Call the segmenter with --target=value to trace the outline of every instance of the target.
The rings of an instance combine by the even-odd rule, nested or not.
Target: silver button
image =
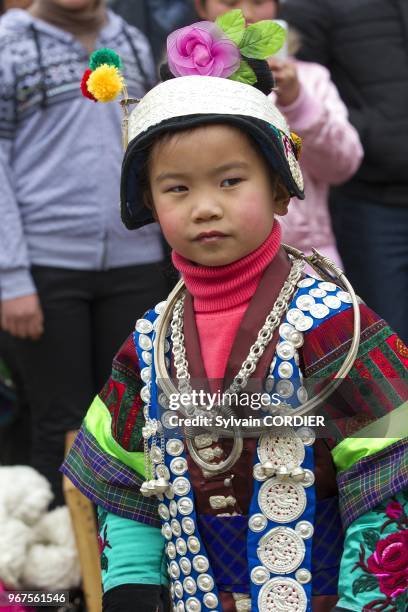
[[[180,569],[176,561],[171,561],[170,566],[170,574],[172,578],[177,579],[179,578],[180,574]]]
[[[311,428],[307,427],[300,427],[300,428],[296,430],[296,434],[301,440],[305,446],[311,446],[314,444],[315,440],[316,437],[314,432]]]
[[[323,281],[318,283],[319,288],[320,288],[328,292],[331,292],[336,291],[337,287],[334,283],[325,281]]]
[[[141,378],[144,383],[149,383],[151,380],[151,366],[146,366],[148,367],[145,367],[140,370],[140,374]]]
[[[302,333],[296,330],[294,330],[291,334],[289,339],[290,341],[296,349],[300,348],[304,344],[304,340],[303,335]]]
[[[174,544],[172,543],[174,542],[168,542],[167,547],[167,554],[170,559],[175,559],[176,557],[176,549]]]
[[[158,397],[158,400],[161,407],[167,409],[169,404],[167,396],[163,393],[160,393]]]
[[[307,294],[306,294],[299,296],[296,300],[296,305],[300,310],[304,311],[308,311],[315,303],[315,299],[311,296]]]
[[[314,530],[314,528],[312,524],[308,521],[300,521],[296,524],[295,529],[295,531],[304,539],[309,539],[313,536]]]
[[[209,567],[209,563],[207,558],[201,555],[196,555],[193,559],[192,563],[195,570],[200,573],[202,572],[206,572],[207,571]]]
[[[278,369],[278,373],[281,378],[290,378],[293,374],[293,367],[291,363],[287,361],[284,361],[279,364]]]
[[[312,577],[310,571],[304,568],[300,568],[302,569],[297,570],[295,574],[295,577],[297,581],[301,584],[306,584],[310,582]]]
[[[186,557],[185,558],[184,556],[180,558],[179,563],[180,567],[182,571],[185,575],[189,575],[191,572],[191,564],[190,560]]]
[[[302,311],[296,308],[291,308],[293,309],[288,310],[286,317],[289,323],[296,326],[296,322],[301,319],[304,315]]]
[[[200,548],[200,543],[197,537],[193,536],[189,536],[187,543],[188,548],[191,553],[196,554],[199,552]]]
[[[190,514],[193,510],[193,504],[192,500],[187,497],[182,497],[178,502],[178,509],[180,513],[181,514],[185,516]]]
[[[183,582],[183,587],[185,592],[190,595],[194,595],[195,594],[197,590],[197,586],[195,581],[192,577],[188,576],[190,577],[185,578]]]
[[[152,363],[152,355],[151,353],[147,351],[143,351],[142,354],[142,358],[144,362],[148,365],[151,365]]]
[[[343,303],[352,303],[352,299],[350,293],[348,292],[342,291],[338,291],[337,296]]]
[[[303,316],[302,318],[298,319],[296,323],[295,324],[296,329],[301,332],[309,330],[313,325],[313,319],[309,316]]]
[[[211,591],[214,587],[214,581],[212,577],[208,574],[203,573],[205,574],[200,574],[197,578],[197,584],[200,590],[206,592]]]
[[[180,581],[175,581],[173,587],[174,585],[174,590],[175,596],[179,599],[181,599],[183,596],[183,589],[182,585]]]
[[[297,396],[300,403],[304,403],[306,402],[308,398],[308,394],[306,388],[303,386],[302,386],[298,388],[297,392]]]
[[[307,277],[305,278],[300,280],[297,284],[298,287],[303,288],[309,287],[315,284],[315,282],[316,282],[314,278]]]
[[[266,481],[267,477],[262,466],[260,463],[258,463],[254,465],[253,470],[253,475],[255,479],[256,480],[260,482]]]
[[[161,314],[164,312],[166,305],[166,301],[161,301],[156,305],[154,309],[156,313],[160,315]]]
[[[201,604],[199,600],[197,598],[193,597],[189,597],[186,602],[185,606],[187,612],[200,612],[201,610]]]
[[[161,530],[164,537],[168,540],[170,540],[172,537],[172,530],[169,523],[164,523]]]
[[[182,528],[184,532],[188,535],[194,534],[195,528],[194,520],[188,517],[183,517],[182,520]]]
[[[182,556],[186,554],[187,552],[187,545],[183,538],[179,537],[178,537],[176,541],[176,549],[179,555]]]
[[[173,456],[177,456],[181,455],[184,449],[184,445],[181,440],[177,439],[171,439],[167,441],[166,446],[167,453]]]
[[[278,344],[276,348],[276,352],[279,357],[284,360],[290,360],[294,355],[295,350],[293,345],[288,341],[283,341]]]
[[[165,496],[168,500],[172,500],[174,497],[174,492],[171,484],[170,483],[164,494]]]
[[[251,580],[254,584],[259,585],[264,584],[270,578],[270,574],[268,570],[262,566],[257,566],[252,569],[250,577],[251,577]]]
[[[267,518],[262,514],[258,513],[251,516],[248,523],[249,529],[254,532],[260,532],[264,530],[266,528],[267,524]]]
[[[310,313],[314,318],[321,319],[325,317],[329,314],[330,310],[329,309],[325,304],[316,304],[310,309]]]
[[[337,296],[333,295],[329,295],[323,299],[324,304],[331,309],[335,310],[341,307],[341,301]]]
[[[185,612],[185,608],[184,603],[183,601],[179,601],[176,606],[176,612]]]
[[[291,381],[289,380],[282,380],[277,383],[276,389],[276,393],[281,397],[285,399],[289,398],[293,395],[294,391],[294,387]]]
[[[181,535],[181,527],[179,521],[176,519],[172,519],[171,522],[171,529],[173,534],[177,537]]]
[[[158,507],[158,511],[159,515],[162,519],[167,521],[170,517],[169,509],[167,507],[164,503],[160,503]]]
[[[152,349],[152,342],[149,336],[140,333],[138,341],[139,345],[144,351],[148,351]]]
[[[175,423],[171,422],[171,418],[172,420],[174,413],[170,410],[165,411],[161,416],[161,420],[162,424],[165,429],[173,429],[177,428],[177,423]]]
[[[208,593],[204,595],[203,600],[204,604],[210,609],[214,609],[217,607],[218,603],[218,598],[212,593]]]
[[[170,469],[172,473],[178,476],[180,476],[184,474],[187,470],[187,462],[184,458],[180,457],[175,457],[177,458],[172,459],[170,463]]]
[[[312,288],[309,293],[312,296],[315,298],[322,298],[326,296],[327,294],[328,293],[324,290],[320,288]]]
[[[190,492],[191,488],[190,482],[184,477],[177,477],[173,482],[173,486],[175,494],[181,496],[187,495]]]
[[[306,488],[307,488],[313,485],[315,481],[315,477],[313,472],[311,470],[307,469],[305,469],[304,480],[303,478],[302,485]]]
[[[140,396],[143,402],[145,403],[149,403],[150,401],[151,394],[148,386],[144,386],[141,390],[140,392]]]
[[[279,329],[279,333],[281,337],[285,340],[289,340],[292,332],[296,330],[294,328],[291,324],[287,323],[284,323],[280,325]]]
[[[153,325],[149,320],[145,319],[141,318],[143,319],[138,319],[135,326],[136,331],[142,334],[149,334],[153,329]]]

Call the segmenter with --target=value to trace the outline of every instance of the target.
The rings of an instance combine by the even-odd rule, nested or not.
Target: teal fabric
[[[168,585],[165,551],[165,541],[159,528],[148,525],[110,513],[98,506],[99,541],[101,556],[102,583],[104,592],[115,587],[126,584],[154,584]]]
[[[402,492],[356,519],[348,528],[345,535],[344,551],[341,563],[339,582],[339,597],[338,608],[359,612],[375,600],[379,600],[385,605],[386,597],[380,588],[380,583],[375,574],[365,571],[362,567],[357,565],[360,560],[367,569],[367,560],[378,547],[378,542],[385,539],[391,534],[401,534],[401,540],[405,531],[404,524],[401,519],[408,518],[408,492]],[[408,591],[390,600],[389,607],[381,608],[386,611],[390,610],[406,612],[408,603]],[[401,516],[400,520],[391,520],[386,511],[390,512],[390,503],[400,507]],[[397,576],[397,561],[395,557],[393,569],[390,574],[391,580]]]

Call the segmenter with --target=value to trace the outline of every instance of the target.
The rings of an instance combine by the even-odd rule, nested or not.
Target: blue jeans
[[[331,198],[331,211],[334,230],[340,254],[343,260],[346,274],[356,291],[367,304],[371,308],[384,318],[405,343],[408,344],[408,207],[396,207],[383,205],[369,201],[353,200],[336,192]]]

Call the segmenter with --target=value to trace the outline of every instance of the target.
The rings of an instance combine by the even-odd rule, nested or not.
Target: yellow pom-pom
[[[124,85],[124,80],[117,67],[111,65],[103,64],[94,70],[89,77],[87,83],[87,88],[99,102],[110,102],[116,99],[122,90]]]
[[[301,154],[302,148],[302,140],[295,132],[291,132],[291,139],[295,147],[296,151],[296,159],[299,160]]]

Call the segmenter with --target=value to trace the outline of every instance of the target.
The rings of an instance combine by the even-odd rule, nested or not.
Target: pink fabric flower
[[[168,36],[167,45],[168,64],[173,76],[181,76],[200,75],[226,78],[230,76],[239,68],[241,59],[239,48],[232,42],[216,24],[208,21],[204,21],[176,30]]]
[[[376,550],[367,560],[367,566],[370,572],[378,578],[380,591],[388,597],[394,598],[408,589],[408,529],[388,535],[385,539],[377,541]]]
[[[389,518],[393,519],[397,519],[403,514],[404,510],[402,505],[398,502],[391,502],[387,505],[386,510],[386,514]]]

